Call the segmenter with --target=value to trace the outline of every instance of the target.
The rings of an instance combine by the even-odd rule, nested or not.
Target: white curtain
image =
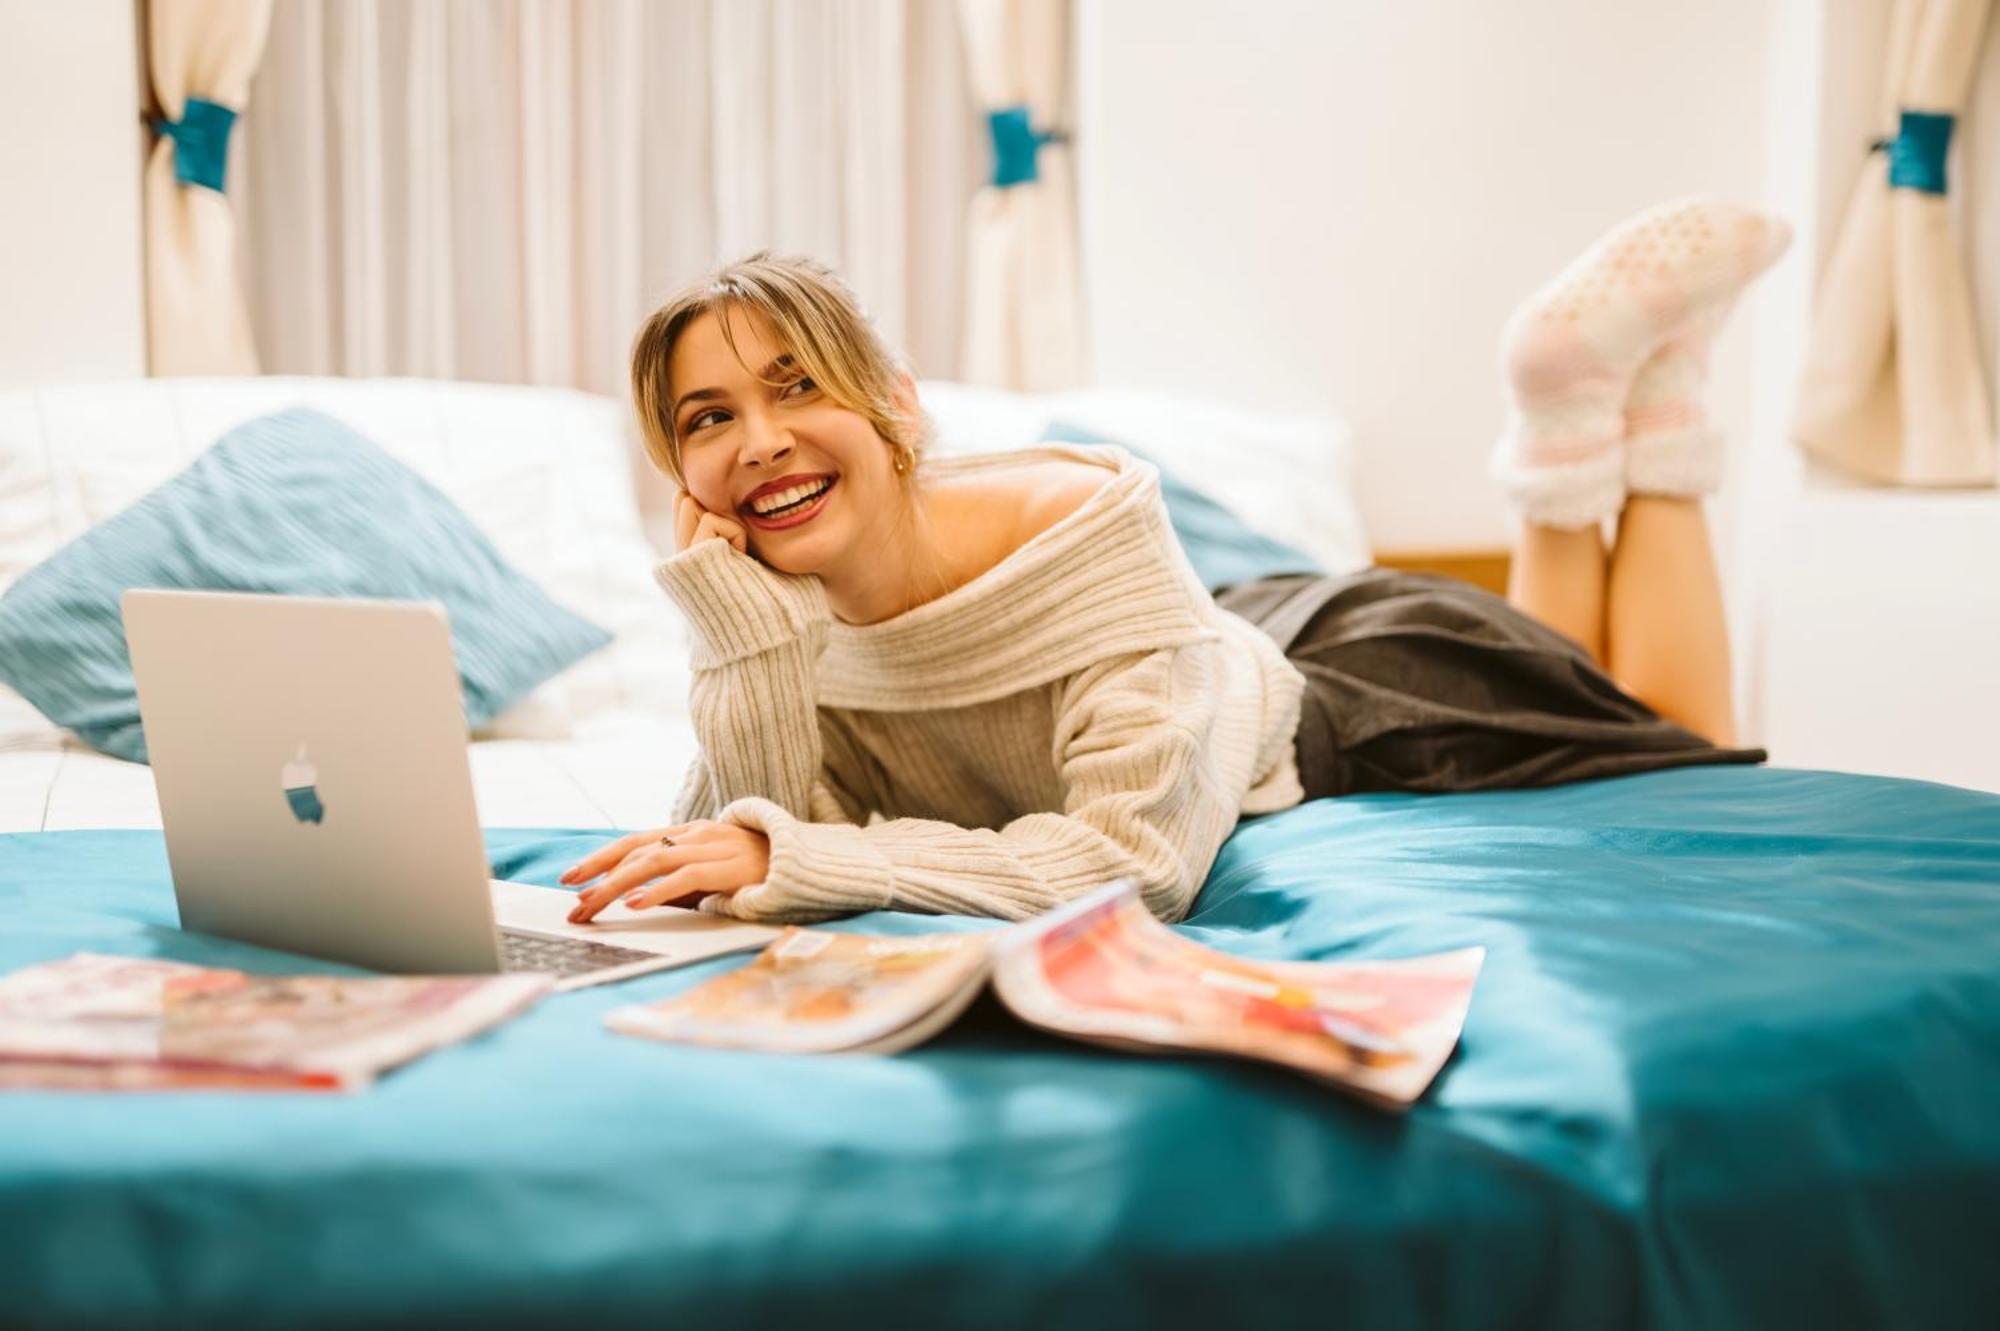
[[[1082,379],[1082,319],[1072,157],[1068,147],[1070,20],[1070,0],[960,0],[959,11],[972,86],[997,146],[988,151],[998,170],[971,205],[967,237],[967,304],[961,377],[977,382],[1032,391],[1069,387]]]
[[[950,6],[902,0],[278,0],[249,130],[245,209],[257,338],[270,371],[439,377],[562,385],[625,396],[629,342],[646,315],[680,285],[761,246],[813,254],[843,272],[887,336],[911,355],[921,375],[957,372],[964,211],[984,164]]]
[[[154,375],[255,374],[258,367],[249,318],[237,273],[237,224],[224,189],[232,127],[243,110],[265,41],[272,0],[150,0],[145,9],[147,62],[161,133],[151,151],[144,176],[145,280],[149,368]]]
[[[1946,188],[1944,143],[1967,105],[1991,0],[1899,0],[1893,15],[1880,119],[1884,142],[1863,170],[1821,280],[1801,390],[1795,435],[1807,454],[1868,481],[1915,486],[1991,485],[1995,478],[1995,440],[1966,260]]]

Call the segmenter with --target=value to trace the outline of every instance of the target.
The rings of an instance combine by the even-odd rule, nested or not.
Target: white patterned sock
[[[1790,227],[1780,220],[1725,201],[1691,198],[1660,204],[1617,225],[1518,308],[1502,336],[1510,402],[1508,422],[1492,453],[1490,472],[1531,523],[1568,528],[1588,527],[1618,512],[1627,489],[1627,411],[1642,367],[1653,365],[1636,408],[1647,439],[1640,474],[1647,484],[1699,484],[1720,458],[1711,430],[1687,414],[1690,401],[1698,406],[1709,338],[1743,287],[1772,263],[1790,241]],[[1655,363],[1653,357],[1671,340],[1673,347]]]

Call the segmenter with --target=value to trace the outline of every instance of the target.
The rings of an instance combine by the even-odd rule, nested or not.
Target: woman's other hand
[[[676,553],[684,551],[697,542],[708,539],[724,539],[740,553],[748,554],[746,526],[732,518],[716,514],[704,509],[692,495],[684,490],[676,490],[673,511]]]
[[[709,895],[727,895],[765,881],[769,863],[769,839],[763,832],[724,822],[698,820],[690,823],[630,834],[598,850],[567,870],[558,881],[571,886],[604,875],[603,881],[579,892],[578,903],[567,918],[574,924],[587,923],[611,903],[622,898],[630,909],[672,904],[692,907]]]

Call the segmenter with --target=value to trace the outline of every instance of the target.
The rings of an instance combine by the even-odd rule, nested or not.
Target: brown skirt
[[[1698,764],[1764,762],[1763,749],[1723,748],[1664,718],[1614,684],[1583,647],[1482,588],[1446,577],[1372,568],[1348,575],[1285,574],[1263,577],[1216,592],[1217,604],[1266,630],[1307,679],[1295,749],[1307,799],[1375,791],[1452,792],[1544,786]]]

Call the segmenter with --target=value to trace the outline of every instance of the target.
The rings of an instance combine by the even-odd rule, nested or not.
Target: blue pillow
[[[1116,444],[1160,469],[1163,499],[1176,534],[1194,569],[1211,592],[1273,574],[1327,572],[1313,557],[1251,528],[1228,508],[1172,473],[1138,447],[1122,439],[1113,439],[1071,422],[1051,422],[1043,432],[1042,441],[1088,444]]]
[[[442,602],[448,614],[468,724],[477,727],[574,662],[612,641],[612,634],[563,608],[501,559],[473,523],[433,486],[341,422],[314,410],[294,409],[250,421],[227,434],[186,470],[57,551],[0,595],[0,676],[53,721],[107,754],[144,763],[146,751],[120,609],[120,594],[133,586]]]

